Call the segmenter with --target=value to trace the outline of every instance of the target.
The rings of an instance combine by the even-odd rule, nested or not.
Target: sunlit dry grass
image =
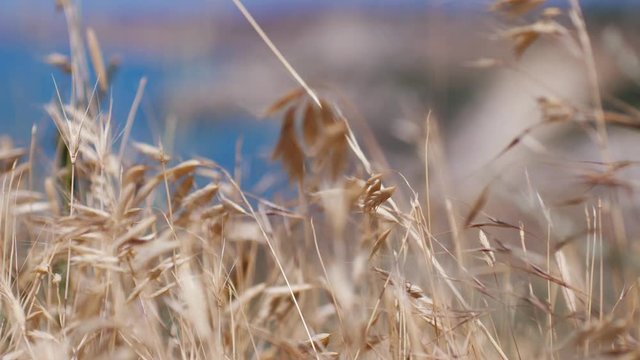
[[[115,65],[105,66],[96,32],[82,29],[74,5],[61,1],[69,26],[71,57],[54,54],[46,60],[73,77],[72,89],[57,89],[58,97],[44,108],[60,132],[60,160],[48,177],[32,177],[46,172],[36,168],[37,129],[30,149],[17,149],[7,140],[0,144],[2,187],[0,227],[2,260],[0,283],[0,351],[6,359],[298,359],[601,358],[605,357],[640,358],[638,339],[638,247],[628,222],[634,216],[618,202],[622,195],[635,191],[635,185],[618,177],[620,170],[636,165],[632,161],[614,160],[608,150],[607,126],[637,127],[638,115],[604,111],[583,17],[576,1],[568,11],[547,7],[531,25],[519,25],[503,33],[519,58],[541,36],[555,36],[573,44],[585,58],[585,74],[592,84],[592,104],[588,109],[556,99],[540,99],[541,123],[526,129],[496,157],[504,155],[541,127],[570,122],[591,136],[603,155],[581,179],[587,186],[604,190],[548,204],[530,184],[522,184],[530,199],[528,211],[504,199],[496,200],[519,221],[503,220],[487,210],[494,184],[489,183],[467,207],[450,201],[442,143],[435,117],[426,116],[424,138],[425,183],[411,185],[400,175],[379,169],[361,147],[338,103],[308,87],[237,0],[248,19],[302,86],[277,100],[265,115],[281,119],[281,132],[272,156],[283,164],[293,190],[284,198],[268,199],[243,191],[235,177],[212,161],[201,158],[177,162],[158,145],[129,141],[129,133],[147,80],[142,79],[124,130],[116,135],[107,91]],[[543,5],[538,0],[499,0],[493,10],[519,19]],[[580,226],[569,233],[556,224],[567,215]],[[486,59],[473,63],[478,66],[500,66],[502,61]],[[566,26],[554,20],[562,15],[570,20]]]

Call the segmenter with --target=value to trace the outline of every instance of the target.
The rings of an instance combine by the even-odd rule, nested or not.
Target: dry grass
[[[437,122],[429,115],[425,128],[425,191],[420,194],[399,176],[376,173],[376,163],[367,159],[338,104],[313,91],[291,67],[238,0],[244,14],[302,86],[274,103],[267,113],[282,116],[282,130],[272,157],[282,162],[299,196],[278,203],[245,193],[226,170],[203,158],[175,163],[159,144],[130,143],[129,133],[146,80],[141,82],[117,152],[106,91],[110,81],[96,33],[82,30],[73,4],[61,1],[69,26],[71,57],[54,54],[47,61],[73,75],[73,95],[45,106],[60,133],[61,152],[69,155],[44,179],[33,178],[36,133],[30,150],[13,148],[7,140],[1,144],[2,195],[0,199],[1,268],[0,281],[0,351],[6,359],[170,359],[258,359],[583,358],[640,358],[638,339],[638,248],[629,222],[632,210],[620,204],[621,195],[635,191],[635,185],[619,178],[620,170],[636,165],[630,161],[613,161],[607,147],[607,126],[637,127],[637,114],[613,114],[603,111],[593,60],[586,60],[585,75],[592,81],[592,104],[586,108],[554,99],[540,99],[542,120],[506,146],[502,156],[539,128],[558,123],[574,123],[594,138],[603,155],[581,179],[594,190],[557,206],[548,204],[534,188],[529,188],[531,208],[517,221],[499,219],[486,208],[492,200],[491,184],[467,207],[456,206],[448,196],[456,190],[448,187]],[[525,56],[527,48],[541,36],[557,36],[573,43],[585,60],[590,58],[589,40],[578,4],[573,1],[568,28],[553,19],[563,15],[559,9],[542,9],[539,20],[506,31],[517,57]],[[494,9],[520,18],[544,3],[537,0],[500,0]],[[569,235],[557,223],[568,215],[577,226]],[[509,213],[522,213],[516,205],[503,201]],[[475,64],[494,65],[500,62],[480,61]]]

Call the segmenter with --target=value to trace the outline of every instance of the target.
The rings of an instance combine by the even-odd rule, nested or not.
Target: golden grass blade
[[[482,191],[481,193],[474,203],[466,218],[465,217],[464,226],[465,228],[470,226],[473,221],[482,210],[485,206],[488,200],[489,192],[490,188],[488,184]]]
[[[376,240],[372,247],[369,255],[369,259],[372,259],[377,252],[383,247],[385,243],[387,238],[391,232],[392,231],[391,227],[380,234]]]

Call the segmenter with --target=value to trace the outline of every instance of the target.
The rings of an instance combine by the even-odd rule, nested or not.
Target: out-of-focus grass
[[[61,97],[44,107],[58,128],[66,153],[51,173],[37,179],[37,135],[30,149],[17,149],[4,140],[0,149],[3,188],[1,199],[0,351],[7,359],[182,358],[196,359],[371,358],[638,358],[638,246],[635,242],[635,179],[620,175],[638,165],[631,159],[613,159],[608,133],[613,128],[634,132],[640,122],[637,109],[630,105],[604,106],[588,37],[577,1],[565,10],[544,7],[536,0],[499,0],[494,10],[520,23],[525,14],[534,20],[530,25],[514,25],[502,34],[521,58],[540,37],[555,37],[579,52],[589,81],[591,100],[587,105],[549,98],[539,98],[540,122],[524,130],[496,156],[501,157],[524,145],[553,157],[546,145],[532,138],[539,129],[563,124],[592,138],[602,157],[577,164],[557,156],[553,161],[577,169],[577,183],[557,189],[558,198],[543,197],[527,176],[510,198],[494,195],[502,183],[498,173],[473,200],[462,204],[449,177],[437,120],[428,113],[422,134],[424,181],[410,184],[401,174],[378,169],[384,162],[371,137],[358,135],[334,94],[303,86],[276,100],[266,114],[281,118],[281,131],[273,154],[289,177],[292,191],[267,199],[243,190],[241,168],[225,169],[208,159],[174,160],[163,145],[132,142],[128,134],[145,84],[143,80],[122,137],[114,134],[105,72],[97,34],[89,33],[88,57],[84,32],[76,9],[70,1],[61,3],[69,25],[71,56],[56,63],[71,72],[73,90],[69,99]],[[506,66],[503,60],[484,59],[475,66]]]

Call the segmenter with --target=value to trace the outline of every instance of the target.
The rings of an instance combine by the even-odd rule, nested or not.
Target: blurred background
[[[425,115],[430,111],[440,126],[453,178],[461,184],[482,175],[482,169],[528,126],[540,121],[541,115],[536,100],[543,96],[557,97],[577,103],[589,102],[588,85],[583,60],[557,39],[543,39],[535,43],[517,63],[508,39],[499,35],[510,27],[526,25],[526,19],[516,19],[489,11],[492,0],[404,0],[368,1],[246,0],[245,4],[289,61],[310,84],[342,103],[346,113],[357,125],[357,135],[374,139],[387,156],[388,166],[412,177],[422,177]],[[269,167],[269,153],[278,136],[278,121],[261,118],[267,106],[297,85],[230,1],[141,1],[85,1],[80,4],[85,25],[95,28],[105,58],[119,64],[111,89],[117,130],[122,128],[141,76],[149,80],[134,127],[133,139],[157,144],[161,138],[180,157],[207,156],[229,168],[234,167],[237,148],[242,154],[247,181],[254,184]],[[51,53],[69,54],[64,13],[57,11],[53,0],[3,0],[0,6],[0,133],[8,134],[20,144],[28,144],[32,124],[38,124],[45,142],[53,142],[54,129],[41,106],[55,98],[53,75],[65,98],[69,96],[69,78],[43,61]],[[593,0],[582,1],[596,56],[603,93],[632,105],[640,105],[640,0]],[[555,146],[578,156],[597,154],[597,149],[579,139],[558,136],[557,129],[538,135],[545,153]],[[469,67],[472,61],[485,58],[506,61],[507,66],[485,68]],[[521,161],[537,148],[532,145],[509,159],[511,164]],[[567,9],[568,1],[550,1],[546,3]],[[566,15],[557,19],[558,23],[571,25]],[[614,145],[623,155],[628,147]]]

